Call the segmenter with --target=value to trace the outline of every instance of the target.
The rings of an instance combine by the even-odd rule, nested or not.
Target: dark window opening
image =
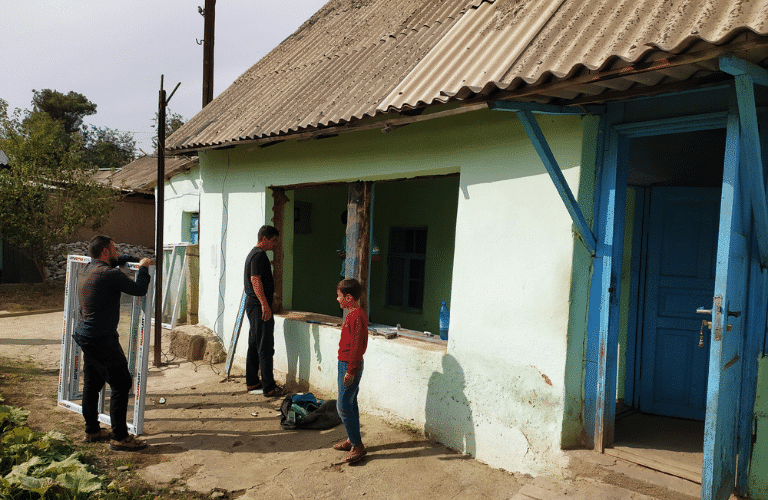
[[[427,231],[426,227],[418,228],[391,227],[390,232],[390,237],[387,280],[387,305],[412,310],[421,310],[423,306],[424,294],[425,268]]]

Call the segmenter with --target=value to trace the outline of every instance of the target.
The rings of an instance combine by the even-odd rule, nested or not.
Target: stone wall
[[[66,274],[66,264],[68,255],[88,255],[88,242],[83,241],[74,243],[60,244],[52,246],[50,256],[47,264],[48,276],[48,280],[61,283],[65,282]],[[155,259],[154,250],[143,246],[126,244],[116,243],[116,248],[119,254],[126,254],[135,256],[140,258],[147,257]]]

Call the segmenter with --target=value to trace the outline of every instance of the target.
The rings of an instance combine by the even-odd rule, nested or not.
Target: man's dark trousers
[[[132,379],[124,352],[120,344],[118,334],[106,335],[90,337],[75,334],[74,339],[80,346],[83,353],[83,387],[82,410],[84,419],[86,423],[86,433],[99,433],[98,408],[99,394],[105,382],[109,384],[111,389],[110,402],[110,415],[113,438],[120,441],[128,436],[126,417],[129,393],[132,385]]]
[[[261,370],[261,380],[264,394],[276,388],[273,372],[274,340],[274,316],[267,321],[263,321],[261,308],[257,306],[246,309],[250,325],[249,332],[249,340],[246,361],[246,386],[253,386],[259,383],[259,370]]]

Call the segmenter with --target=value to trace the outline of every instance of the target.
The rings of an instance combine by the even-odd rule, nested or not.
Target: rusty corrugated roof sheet
[[[565,101],[569,104],[606,100],[639,87],[704,77],[717,73],[717,56],[725,45],[741,49],[738,55],[763,66],[768,50],[768,0],[437,0],[332,0],[276,49],[269,53],[167,140],[168,150],[196,149],[293,134],[356,121],[368,117],[459,99],[489,96],[542,102]],[[674,56],[687,56],[670,62]]]
[[[126,191],[150,194],[154,194],[154,189],[157,184],[157,157],[151,156],[143,156],[123,167],[115,170],[101,170],[95,173],[93,178],[99,182]],[[165,178],[169,179],[178,174],[187,171],[198,163],[198,158],[179,157],[165,157]]]

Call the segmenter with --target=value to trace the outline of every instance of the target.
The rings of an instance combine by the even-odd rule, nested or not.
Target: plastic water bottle
[[[441,340],[448,340],[448,331],[449,327],[450,315],[449,310],[447,306],[446,301],[442,301],[440,310],[439,315],[439,332]]]

